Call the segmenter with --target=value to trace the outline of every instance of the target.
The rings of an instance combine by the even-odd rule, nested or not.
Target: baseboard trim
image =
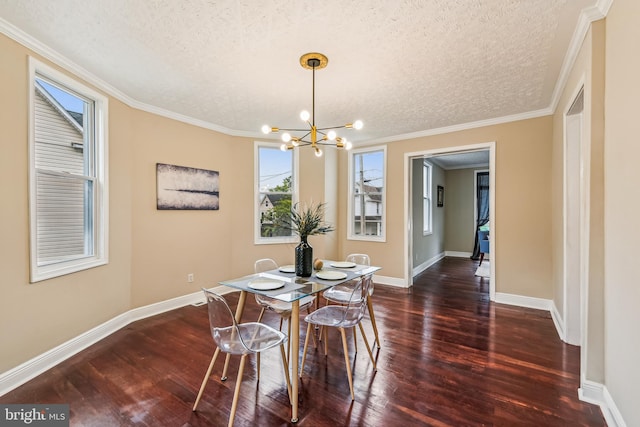
[[[190,294],[130,310],[115,317],[53,348],[11,369],[0,374],[0,397],[56,365],[103,339],[111,334],[133,322],[188,305],[204,301],[204,296],[200,291]],[[221,294],[233,292],[231,288],[221,286],[211,289]]]
[[[373,278],[373,282],[377,284],[386,285],[403,288],[408,288],[409,286],[406,280],[401,278],[397,278],[388,276],[374,275]]]
[[[500,303],[517,306],[528,308],[538,309],[547,311],[551,311],[551,305],[553,304],[551,300],[505,293],[496,292],[495,297],[495,302]]]
[[[551,303],[550,311],[553,322],[559,337],[561,340],[566,342],[564,322],[555,304],[555,301],[552,300]]]
[[[444,254],[448,257],[453,257],[470,258],[473,254],[470,252],[450,251],[445,251]]]
[[[594,404],[599,406],[607,424],[610,427],[628,427],[607,388],[607,387],[602,384],[587,380],[586,379],[578,390],[578,395],[580,400],[589,403]]]
[[[439,261],[445,257],[445,252],[442,252],[424,262],[418,266],[413,268],[413,273],[412,271],[413,277],[414,277],[426,270],[434,264]]]

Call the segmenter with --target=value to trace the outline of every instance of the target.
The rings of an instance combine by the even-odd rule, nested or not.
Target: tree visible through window
[[[276,224],[282,224],[283,219],[288,218],[293,201],[295,190],[293,167],[293,155],[291,151],[282,151],[276,147],[264,145],[257,145],[257,152],[258,204],[259,240],[266,241],[280,241],[292,236],[290,229],[280,227]]]

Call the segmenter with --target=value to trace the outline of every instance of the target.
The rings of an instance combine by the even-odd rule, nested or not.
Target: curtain
[[[477,208],[476,216],[477,218],[475,230],[474,247],[471,259],[475,260],[479,259],[479,253],[480,253],[478,237],[478,231],[480,227],[488,223],[490,215],[489,208],[489,172],[482,172],[477,174],[476,190]]]

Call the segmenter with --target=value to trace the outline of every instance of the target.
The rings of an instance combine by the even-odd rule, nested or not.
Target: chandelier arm
[[[279,131],[292,131],[301,132],[308,131],[308,129],[296,128],[279,128],[278,127]]]
[[[341,126],[331,126],[327,127],[317,128],[317,131],[329,130],[336,129],[343,129],[347,127],[344,125]]]

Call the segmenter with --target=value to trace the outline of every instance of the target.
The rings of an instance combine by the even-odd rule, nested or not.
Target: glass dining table
[[[236,289],[241,292],[239,297],[235,315],[236,321],[240,324],[248,292],[249,293],[262,295],[292,304],[292,310],[291,319],[299,319],[299,304],[301,299],[308,296],[317,294],[336,285],[371,274],[381,269],[381,267],[361,265],[338,261],[324,261],[324,269],[316,271],[309,277],[299,277],[295,275],[295,270],[290,266],[283,266],[277,269],[219,282],[222,285]],[[299,354],[294,363],[291,363],[292,393],[291,399],[292,411],[291,423],[297,423],[298,417]],[[291,321],[291,339],[292,352],[300,348],[300,321]],[[227,355],[222,376],[225,378],[229,361],[229,355]]]

